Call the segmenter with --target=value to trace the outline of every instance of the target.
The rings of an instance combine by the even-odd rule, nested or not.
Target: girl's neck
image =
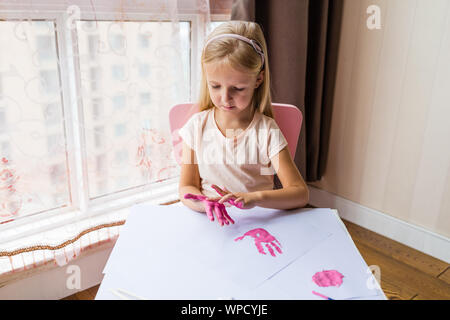
[[[214,117],[219,128],[223,130],[230,129],[241,129],[245,130],[252,121],[254,116],[255,110],[250,106],[238,114],[234,114],[230,112],[224,111],[217,107],[213,107]]]

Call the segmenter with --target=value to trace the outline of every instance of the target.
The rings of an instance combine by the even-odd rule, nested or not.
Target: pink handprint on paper
[[[325,271],[315,273],[313,277],[312,278],[315,283],[319,286],[322,287],[335,286],[339,287],[342,283],[343,282],[342,280],[344,277],[341,273],[336,270],[323,270]]]
[[[247,236],[254,238],[255,244],[257,248],[260,253],[265,255],[266,253],[264,249],[262,244],[264,244],[272,256],[274,257],[276,256],[272,246],[280,253],[282,254],[281,245],[277,239],[264,229],[260,228],[256,228],[247,232],[243,236],[233,239],[236,241],[244,239]]]

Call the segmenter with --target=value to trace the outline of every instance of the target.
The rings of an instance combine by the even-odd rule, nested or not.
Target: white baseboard
[[[315,187],[309,185],[310,193],[310,204],[316,207],[329,208],[337,209],[340,217],[346,220],[379,234],[394,240],[450,264],[450,239],[443,236],[420,227],[393,217],[379,211],[364,206]]]

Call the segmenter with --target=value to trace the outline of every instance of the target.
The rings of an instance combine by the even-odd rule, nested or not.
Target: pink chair
[[[289,104],[272,103],[272,107],[274,115],[274,119],[280,128],[288,143],[288,147],[292,158],[294,159],[302,123],[302,112],[296,107]],[[195,104],[190,103],[186,103],[184,104],[180,104],[173,106],[169,112],[169,120],[172,137],[172,141],[175,153],[175,157],[178,164],[181,165],[182,149],[182,140],[177,131],[183,126],[192,115],[198,111]]]

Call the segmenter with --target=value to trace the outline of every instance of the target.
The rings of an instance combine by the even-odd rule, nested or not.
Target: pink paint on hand
[[[339,272],[335,270],[326,270],[321,272],[317,272],[312,278],[313,280],[318,286],[323,287],[335,286],[339,287],[342,283],[342,279],[344,276]]]
[[[264,229],[260,228],[256,228],[247,232],[242,236],[235,239],[235,241],[241,240],[247,236],[254,238],[255,244],[258,250],[262,254],[266,255],[262,244],[264,244],[272,256],[275,257],[275,253],[272,246],[280,253],[282,254],[281,245],[277,239]]]
[[[189,193],[188,193],[184,195],[184,198],[187,199],[199,200],[201,201],[207,199],[207,197],[203,195],[197,195]]]
[[[209,200],[207,196],[201,195],[197,195],[189,193],[184,195],[184,199],[191,199],[204,202],[207,217],[211,220],[209,221],[214,221],[214,214],[215,212],[218,220],[221,225],[225,224],[228,225],[230,221],[233,225],[235,223],[233,219],[229,216],[224,205],[223,204],[213,200]]]
[[[241,202],[238,203],[233,200],[234,199],[230,199],[225,202],[227,202],[231,203],[230,204],[235,206],[241,209],[243,209],[243,203]],[[213,185],[211,186],[219,195],[224,196],[225,194],[220,191],[216,186]]]

